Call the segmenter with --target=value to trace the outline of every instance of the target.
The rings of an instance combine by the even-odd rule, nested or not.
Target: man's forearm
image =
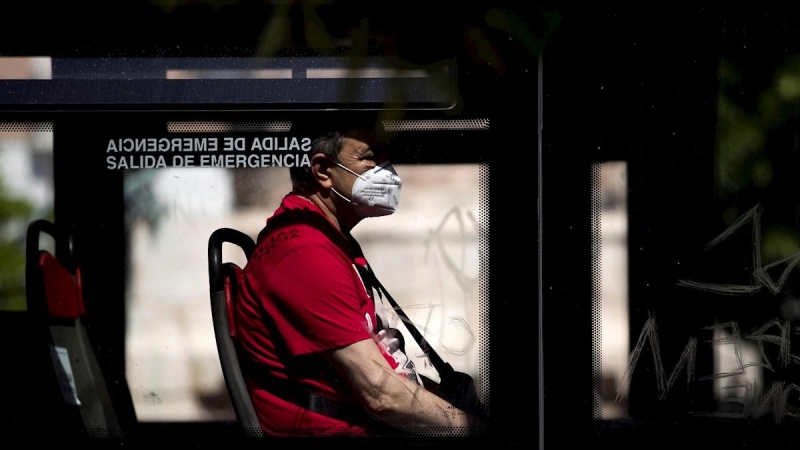
[[[469,427],[475,424],[475,419],[412,381],[394,372],[380,352],[372,339],[366,339],[331,352],[329,356],[331,362],[342,378],[349,382],[352,390],[370,415],[393,427],[413,431],[427,432],[431,428],[439,428],[443,434],[458,435],[466,435],[469,431]]]
[[[466,435],[470,427],[476,424],[475,419],[417,384],[395,373],[387,367],[381,369],[385,372],[376,387],[380,392],[380,400],[374,408],[370,411],[375,417],[391,426],[413,432],[417,431],[422,432],[426,428],[441,428],[442,434]]]

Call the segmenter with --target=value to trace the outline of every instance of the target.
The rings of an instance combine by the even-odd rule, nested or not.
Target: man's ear
[[[333,186],[330,177],[330,172],[332,169],[332,164],[331,162],[324,153],[315,153],[311,159],[311,169],[313,178],[319,183],[321,187],[328,189]]]

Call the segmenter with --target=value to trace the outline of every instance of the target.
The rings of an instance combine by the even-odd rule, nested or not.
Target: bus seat
[[[52,395],[60,391],[59,399],[49,399],[55,406],[58,421],[66,428],[81,427],[79,433],[85,433],[92,437],[122,437],[124,433],[102,370],[96,358],[86,326],[81,319],[87,314],[83,298],[80,266],[73,257],[70,247],[69,236],[49,221],[37,220],[28,225],[26,248],[26,300],[38,351],[50,354],[48,369]],[[42,233],[52,236],[55,241],[55,255],[39,248],[39,240]]]
[[[263,433],[254,409],[239,363],[234,316],[234,304],[241,281],[242,269],[234,263],[222,261],[222,248],[224,243],[231,243],[241,248],[248,260],[254,250],[255,244],[252,238],[241,232],[230,228],[219,228],[209,237],[208,250],[209,276],[212,318],[217,346],[225,383],[238,421],[245,436],[262,437]]]

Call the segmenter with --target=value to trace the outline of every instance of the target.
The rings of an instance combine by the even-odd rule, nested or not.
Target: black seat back
[[[40,361],[49,360],[38,367],[48,372],[50,398],[48,402],[56,411],[57,428],[97,437],[122,437],[124,431],[103,372],[96,357],[86,326],[82,320],[86,316],[80,265],[74,257],[70,244],[70,236],[45,219],[31,222],[28,228],[26,246],[26,296],[28,312],[32,327],[35,352],[41,357]],[[55,239],[55,255],[40,248],[39,243],[42,232]]]
[[[223,262],[222,249],[224,243],[231,243],[241,248],[248,260],[255,247],[254,240],[242,232],[229,228],[220,228],[209,237],[208,250],[209,277],[212,318],[217,346],[224,378],[230,398],[240,425],[247,436],[258,437],[263,436],[240,366],[239,361],[234,311],[237,294],[241,281],[242,269],[233,262]]]

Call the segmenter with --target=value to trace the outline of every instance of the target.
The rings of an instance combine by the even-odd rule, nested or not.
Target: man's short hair
[[[310,156],[320,153],[324,154],[333,161],[338,161],[339,156],[345,135],[340,132],[334,130],[314,139],[311,145]],[[290,168],[290,173],[293,191],[298,192],[308,192],[312,188],[314,181],[311,166],[294,166]]]
[[[339,155],[343,145],[343,140],[348,137],[360,140],[367,143],[376,150],[385,147],[388,143],[388,137],[373,128],[357,124],[337,124],[330,128],[324,129],[304,129],[298,128],[298,132],[306,135],[317,136],[312,140],[311,149],[308,153],[310,157],[318,153],[323,153],[331,160],[339,162]],[[293,192],[304,193],[309,193],[314,190],[315,181],[310,167],[299,167],[295,166],[290,168],[290,174]]]

